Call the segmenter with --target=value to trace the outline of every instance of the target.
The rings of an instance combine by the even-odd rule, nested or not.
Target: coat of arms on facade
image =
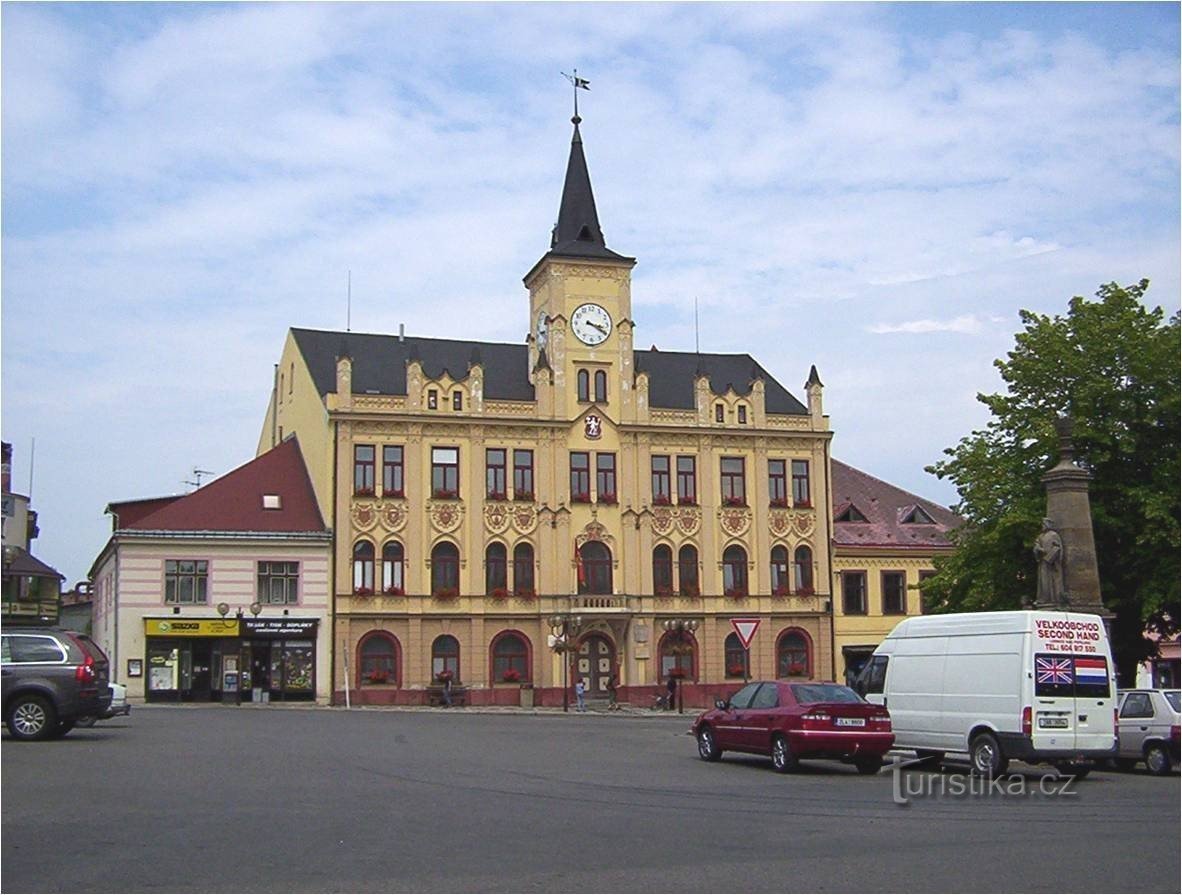
[[[598,415],[590,414],[585,417],[585,437],[589,439],[599,439],[602,434],[602,420]]]

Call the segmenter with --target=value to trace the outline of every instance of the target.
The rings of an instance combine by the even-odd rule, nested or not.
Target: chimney
[[[400,343],[405,342],[405,324],[400,322],[399,327],[399,333],[398,338]]]
[[[2,445],[2,466],[0,466],[0,480],[2,480],[2,489],[5,494],[11,493],[11,475],[12,447],[11,443],[4,442]]]

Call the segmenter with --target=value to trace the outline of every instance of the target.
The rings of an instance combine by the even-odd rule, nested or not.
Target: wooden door
[[[608,684],[615,670],[615,652],[613,644],[603,635],[593,634],[584,639],[580,645],[577,654],[575,676],[583,680],[588,696],[608,696]]]

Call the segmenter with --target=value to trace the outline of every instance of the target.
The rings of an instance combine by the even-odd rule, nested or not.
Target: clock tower
[[[636,259],[618,254],[607,247],[599,223],[579,129],[581,117],[572,117],[574,129],[557,223],[552,232],[550,248],[523,279],[530,295],[529,372],[538,394],[539,412],[553,419],[573,419],[592,404],[616,422],[631,404],[633,349],[630,286],[630,273]]]

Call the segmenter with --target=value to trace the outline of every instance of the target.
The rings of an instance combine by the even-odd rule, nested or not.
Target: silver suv
[[[1179,763],[1180,733],[1182,690],[1136,689],[1118,692],[1119,708],[1119,752],[1116,761],[1118,767],[1130,771],[1137,762],[1144,761],[1149,771],[1156,775],[1165,775]]]
[[[80,717],[100,715],[108,709],[111,699],[109,687],[109,662],[102,650],[85,634],[54,628],[10,628],[0,631],[0,675],[2,679],[3,717],[10,733],[15,739],[34,740],[63,736],[73,728]]]

